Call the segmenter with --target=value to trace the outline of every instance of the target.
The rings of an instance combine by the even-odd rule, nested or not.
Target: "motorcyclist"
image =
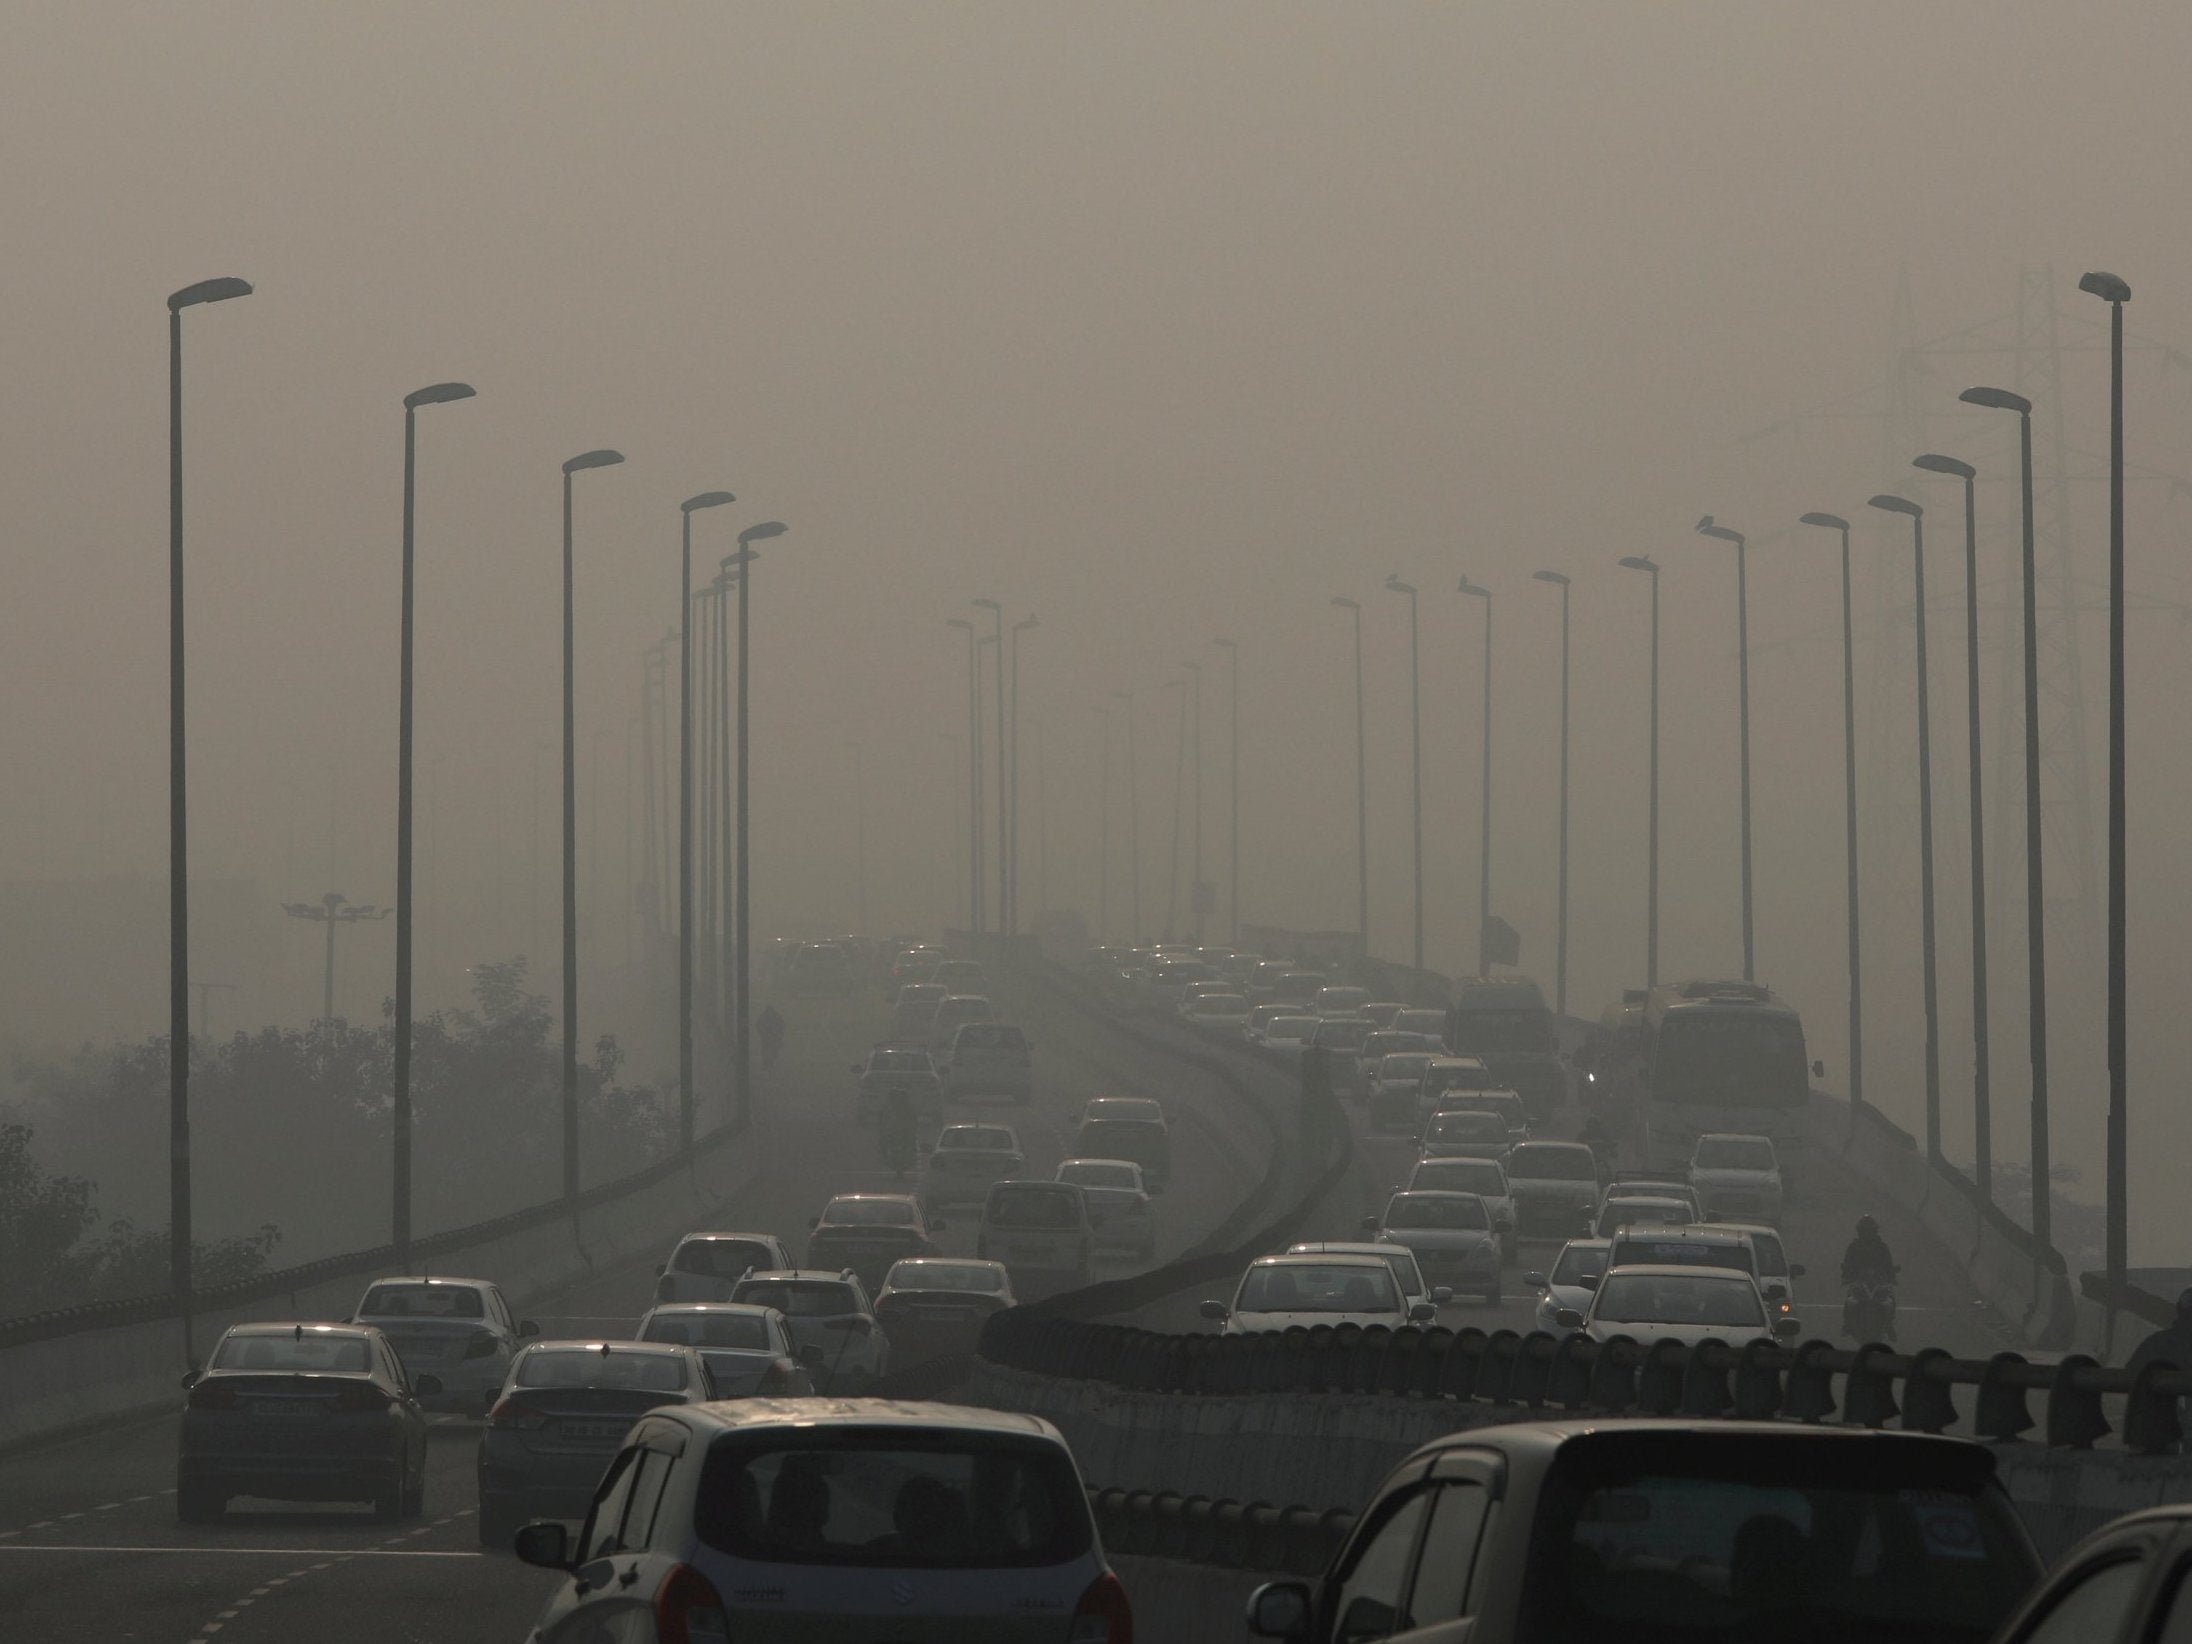
[[[1899,1270],[1873,1216],[1865,1215],[1858,1220],[1853,1239],[1846,1248],[1841,1263],[1841,1278],[1845,1287],[1844,1320],[1845,1334],[1859,1334],[1854,1325],[1860,1290],[1874,1286],[1892,1284]],[[1892,1317],[1890,1313],[1885,1332],[1892,1338]]]
[[[763,1069],[772,1067],[781,1049],[785,1034],[785,1020],[771,1003],[764,1008],[755,1022]]]
[[[885,1165],[902,1177],[911,1166],[916,1150],[917,1122],[909,1092],[902,1088],[892,1088],[887,1094],[878,1121],[878,1144]]]

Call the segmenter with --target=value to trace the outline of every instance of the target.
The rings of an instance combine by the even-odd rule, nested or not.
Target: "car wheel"
[[[207,1523],[219,1520],[225,1512],[227,1503],[226,1493],[204,1483],[188,1482],[177,1485],[177,1517],[180,1522],[192,1524]]]

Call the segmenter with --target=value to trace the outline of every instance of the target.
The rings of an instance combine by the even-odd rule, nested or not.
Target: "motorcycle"
[[[1896,1306],[1896,1280],[1900,1270],[1895,1267],[1886,1277],[1851,1281],[1845,1287],[1843,1318],[1844,1334],[1861,1343],[1876,1341],[1893,1343]]]

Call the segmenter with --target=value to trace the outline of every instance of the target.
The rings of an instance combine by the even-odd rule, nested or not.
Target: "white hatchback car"
[[[1411,1305],[1405,1300],[1386,1260],[1376,1255],[1286,1255],[1259,1257],[1244,1273],[1230,1305],[1211,1299],[1200,1304],[1202,1316],[1222,1324],[1225,1335],[1349,1323],[1392,1327],[1431,1321],[1437,1310],[1427,1301]]]
[[[1710,1133],[1699,1136],[1688,1170],[1688,1181],[1696,1192],[1706,1217],[1777,1224],[1781,1218],[1785,1188],[1773,1139],[1759,1134]]]
[[[1056,1429],[1039,1418],[960,1406],[867,1400],[752,1400],[664,1408],[641,1417],[604,1473],[576,1539],[559,1523],[528,1524],[514,1539],[521,1560],[562,1574],[531,1634],[537,1640],[774,1638],[1071,1640],[1078,1644],[1129,1644],[1133,1631],[1128,1597],[1104,1556],[1074,1458]]]
[[[1752,1275],[1739,1269],[1698,1266],[1613,1265],[1602,1276],[1587,1309],[1560,1308],[1555,1313],[1555,1328],[1582,1332],[1598,1342],[1625,1335],[1646,1348],[1667,1339],[1692,1347],[1707,1339],[1718,1339],[1736,1347],[1755,1340],[1797,1336],[1802,1328],[1796,1319],[1771,1313]]]

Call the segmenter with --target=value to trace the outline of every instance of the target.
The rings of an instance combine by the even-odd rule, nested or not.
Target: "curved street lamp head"
[[[2079,290],[2098,296],[2114,305],[2129,301],[2131,294],[2128,284],[2119,277],[2111,273],[2096,271],[2085,274],[2079,281]]]
[[[1977,386],[1965,390],[1959,397],[1961,401],[1983,407],[2012,410],[2028,417],[2033,406],[2029,399],[2012,391],[1993,387]]]
[[[1532,573],[1533,579],[1567,588],[1571,578],[1560,572],[1548,570],[1539,570]]]
[[[1457,591],[1466,596],[1483,598],[1488,601],[1492,597],[1489,589],[1475,584],[1465,576],[1458,583]]]
[[[406,395],[403,404],[408,411],[426,405],[444,403],[475,397],[476,390],[468,384],[457,382],[443,382],[416,390]]]
[[[945,619],[946,626],[951,628],[964,629],[971,633],[974,627],[972,620],[959,617]]]
[[[969,601],[973,606],[995,612],[1001,612],[1001,603],[995,599],[978,597]]]
[[[562,470],[567,475],[583,470],[620,464],[625,460],[621,453],[605,448],[587,452],[568,460],[562,464]]]
[[[788,527],[785,523],[777,521],[768,521],[749,526],[738,534],[738,542],[743,547],[757,541],[770,539],[786,534]]]
[[[1656,577],[1659,569],[1655,562],[1644,556],[1626,556],[1617,561],[1621,567],[1650,573]]]
[[[1888,511],[1904,514],[1913,518],[1922,517],[1923,511],[1921,506],[1905,498],[1888,494],[1880,494],[1868,499],[1868,505]]]
[[[252,294],[254,287],[240,278],[222,277],[197,283],[172,293],[166,301],[171,313],[178,312],[187,307],[222,301]]]
[[[1389,574],[1383,585],[1387,590],[1413,597],[1419,592],[1414,586],[1403,581],[1395,574]]]
[[[688,515],[696,511],[730,503],[736,500],[733,494],[727,491],[713,491],[699,494],[687,499],[680,504],[680,511]]]
[[[1709,514],[1701,518],[1696,528],[1700,534],[1713,538],[1731,542],[1741,547],[1745,542],[1744,536],[1735,530],[1716,524],[1713,516]]]
[[[1039,623],[1037,616],[1032,613],[1022,620],[1012,625],[1012,632],[1017,633],[1038,627]]]
[[[1799,517],[1801,523],[1837,530],[1847,533],[1850,528],[1848,521],[1839,516],[1822,512],[1809,512]]]
[[[1913,459],[1913,466],[1922,470],[1950,475],[1969,481],[1974,480],[1976,471],[1973,466],[1958,459],[1935,453],[1927,453]]]
[[[1346,596],[1336,596],[1330,602],[1335,606],[1360,612],[1359,602]]]

